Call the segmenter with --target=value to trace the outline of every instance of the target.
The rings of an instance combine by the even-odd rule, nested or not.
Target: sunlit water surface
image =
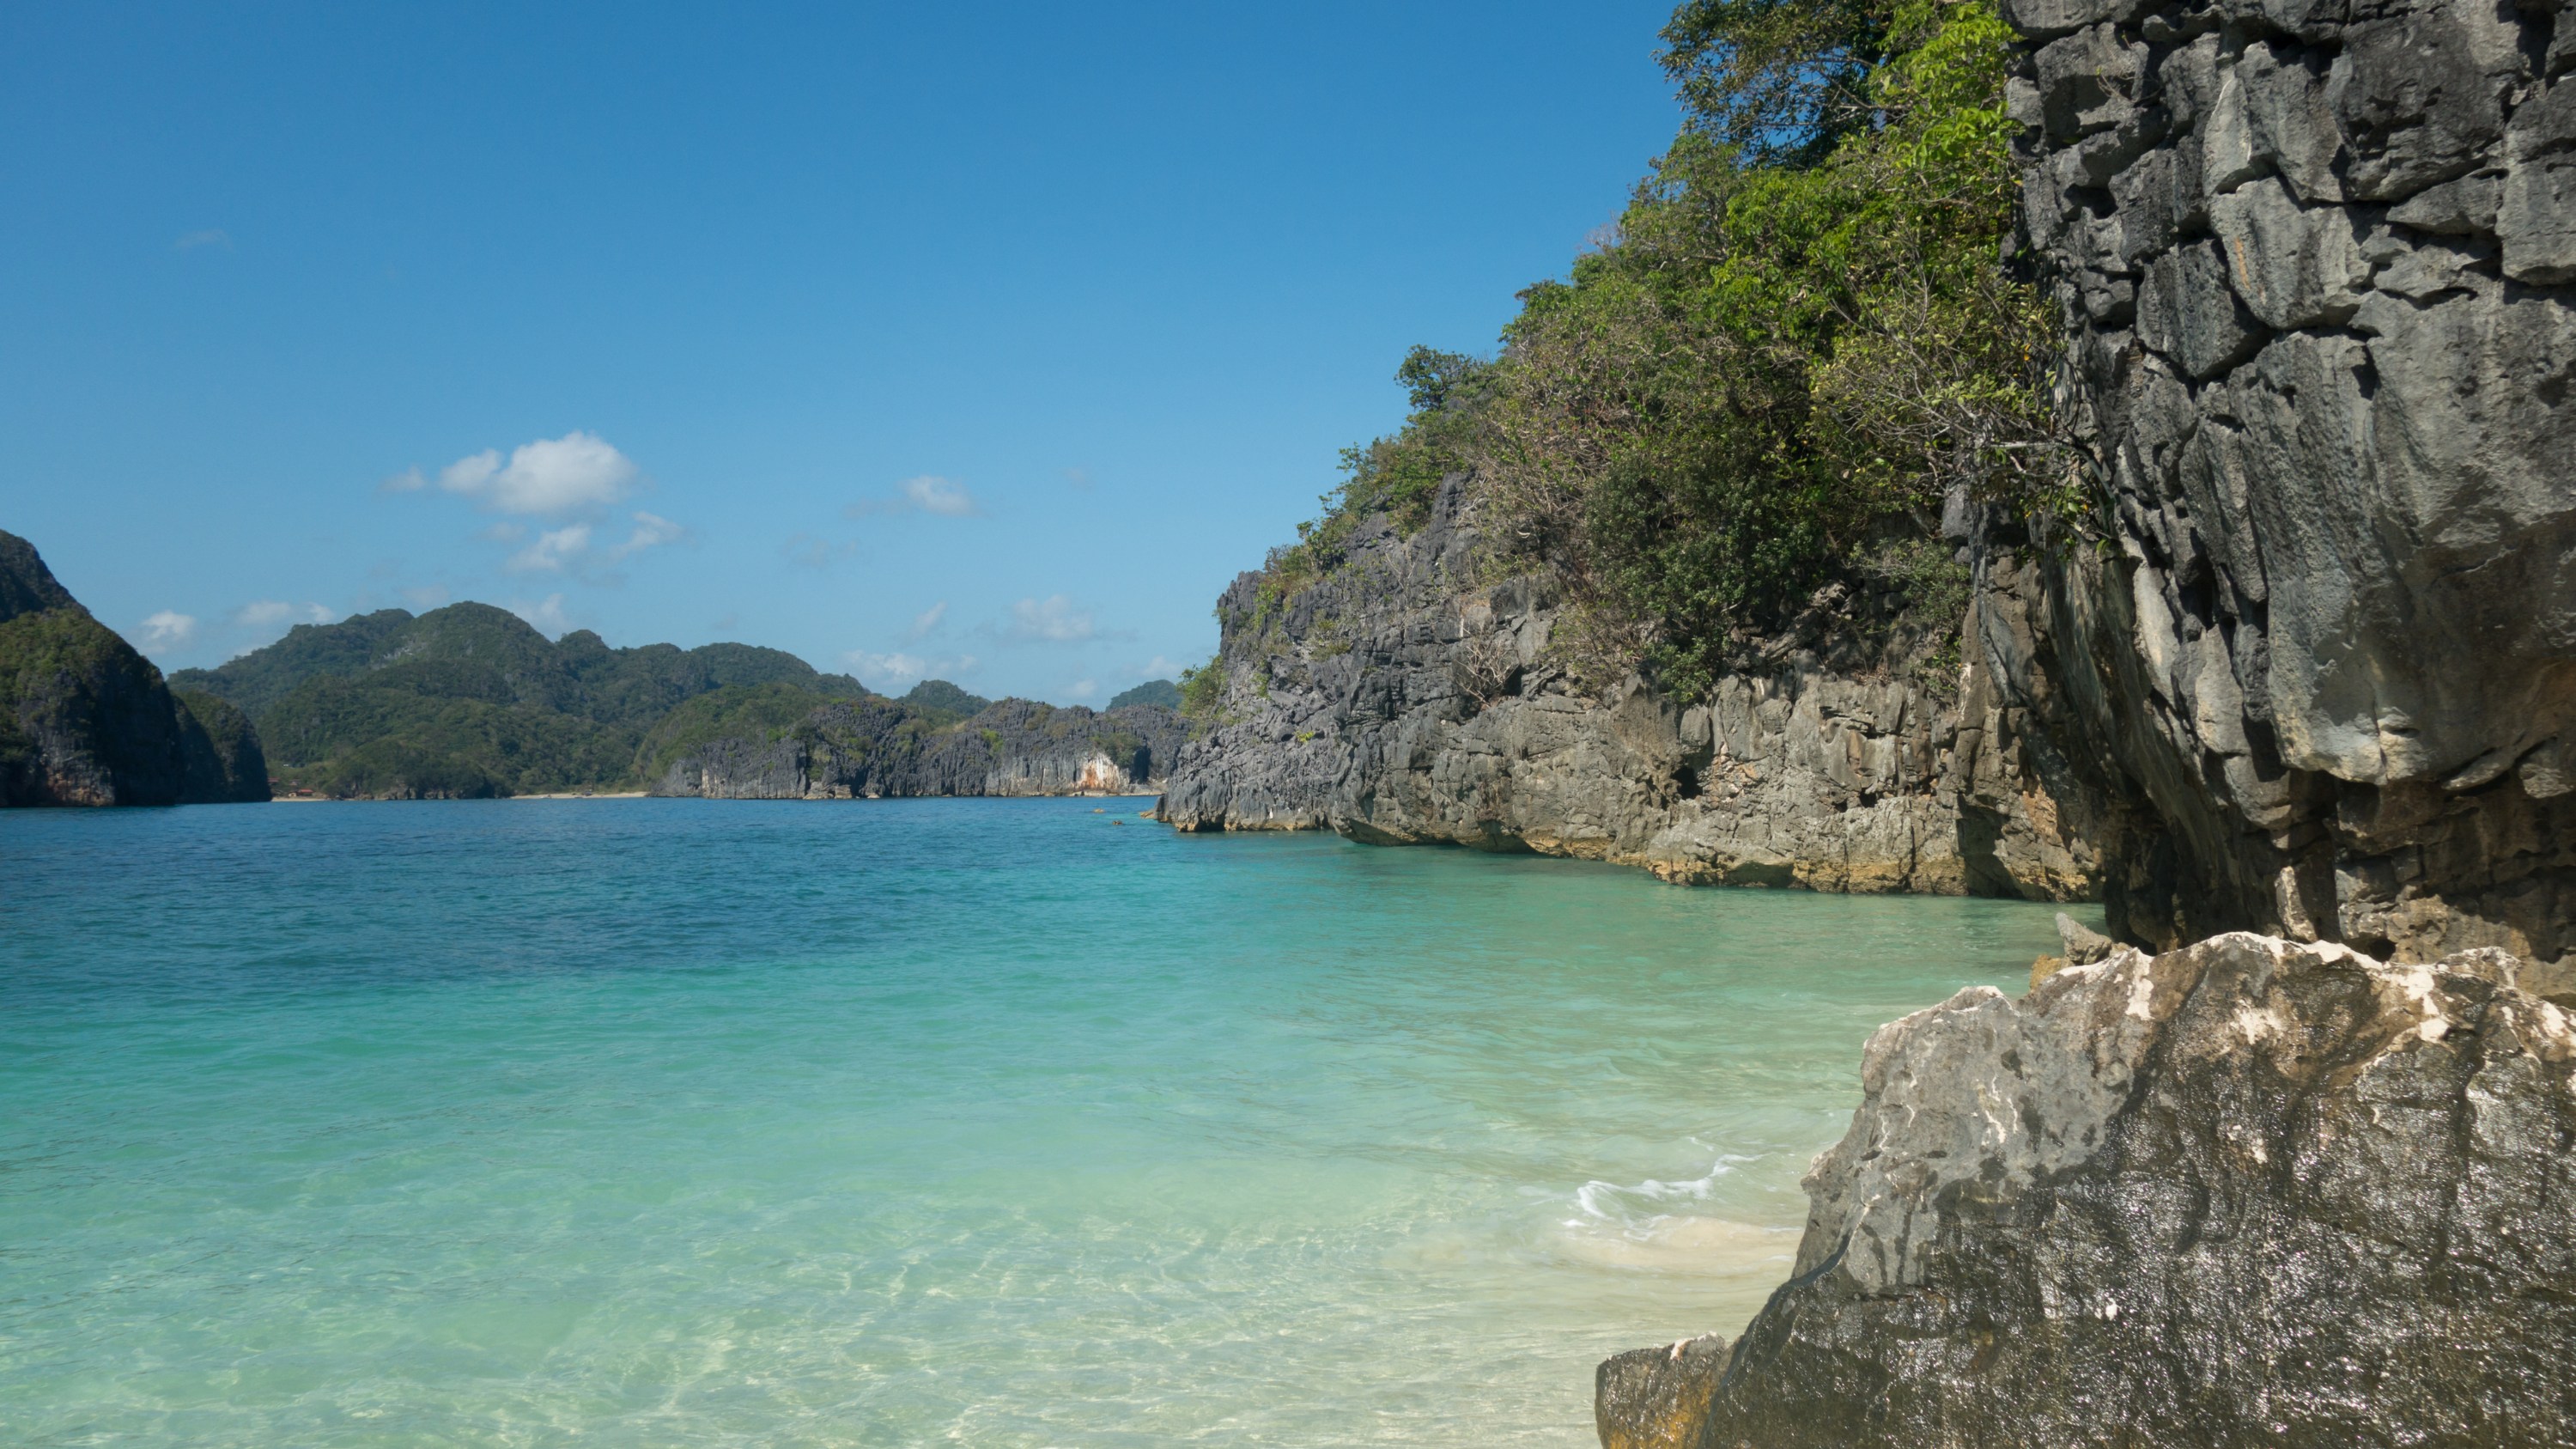
[[[1740,1325],[1784,1271],[1804,1209],[1797,1178],[1847,1122],[1868,1031],[1973,982],[2016,983],[2052,938],[2048,909],[2014,903],[1676,889],[1619,868],[1302,837],[1187,837],[1131,820],[1139,801],[754,803],[569,800],[0,814],[0,1442],[21,1445],[1486,1445],[1588,1445],[1592,1363],[1612,1350]]]

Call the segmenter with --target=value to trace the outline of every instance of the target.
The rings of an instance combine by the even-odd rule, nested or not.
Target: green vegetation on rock
[[[181,686],[229,701],[251,715],[281,780],[334,796],[464,797],[632,786],[690,744],[775,716],[799,718],[832,699],[863,697],[864,689],[846,676],[821,674],[790,653],[730,643],[683,650],[666,643],[616,650],[587,630],[552,641],[516,616],[487,604],[461,603],[418,616],[391,609],[328,625],[300,625],[277,643],[211,670],[182,671]],[[684,707],[711,697],[716,703],[683,715]]]
[[[972,694],[949,681],[932,679],[917,683],[900,701],[927,716],[949,724],[980,713],[990,707],[994,701]]]
[[[692,699],[674,710],[648,731],[634,757],[634,777],[648,783],[661,779],[675,762],[720,739],[741,739],[769,743],[784,738],[830,700],[827,696],[793,682],[775,681],[764,685],[727,687]]]
[[[1181,691],[1173,680],[1157,679],[1140,684],[1117,694],[1110,700],[1108,707],[1114,709],[1135,705],[1148,705],[1179,709],[1182,703]]]
[[[257,736],[241,713],[217,702],[174,697],[157,668],[88,612],[59,584],[28,540],[0,531],[0,805],[157,805],[266,800],[267,779]]]
[[[2016,199],[2002,89],[2013,37],[1991,0],[1689,0],[1665,28],[1663,60],[1690,113],[1683,131],[1637,189],[1610,239],[1576,261],[1568,279],[1530,287],[1492,362],[1416,348],[1398,371],[1413,406],[1401,432],[1345,454],[1345,479],[1295,545],[1272,555],[1268,587],[1284,598],[1341,561],[1343,544],[1372,515],[1417,528],[1445,478],[1459,477],[1503,568],[1555,570],[1575,604],[1558,642],[1578,674],[1601,679],[1645,664],[1682,694],[1702,691],[1746,640],[1778,625],[1824,583],[1858,574],[1923,583],[1922,609],[1947,604],[1954,581],[1919,557],[1951,491],[2025,510],[2073,511],[2078,499],[2050,403],[2056,320],[2049,300],[1999,260]]]

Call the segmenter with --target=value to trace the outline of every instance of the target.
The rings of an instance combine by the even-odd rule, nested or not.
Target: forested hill
[[[182,671],[173,684],[221,696],[253,716],[279,778],[329,794],[472,795],[612,787],[634,779],[638,747],[682,704],[715,695],[713,718],[733,695],[783,696],[807,708],[868,693],[850,676],[822,673],[787,652],[726,642],[685,650],[666,643],[614,649],[588,630],[553,641],[505,609],[468,601],[418,615],[394,608],[331,624],[299,626],[278,642],[213,669]]]
[[[1031,702],[987,700],[944,680],[924,680],[898,701],[874,695],[850,675],[822,673],[785,651],[728,643],[683,650],[668,643],[612,649],[595,633],[577,630],[553,641],[505,609],[468,601],[421,614],[392,609],[294,629],[282,640],[211,670],[182,671],[173,684],[231,702],[255,721],[272,773],[287,787],[333,797],[460,798],[566,791],[641,788],[714,747],[745,758],[806,734],[831,705],[863,704],[915,754],[964,729],[993,750],[1007,738],[1051,759],[1071,747],[1056,739],[1018,741],[1017,723]],[[1105,723],[1071,760],[1129,741],[1129,721]],[[1010,784],[1036,767],[1007,751],[987,764]],[[973,790],[908,787],[897,793],[991,793],[978,774]],[[1169,759],[1178,742],[1158,737],[1155,759]],[[1139,688],[1172,693],[1169,680]]]

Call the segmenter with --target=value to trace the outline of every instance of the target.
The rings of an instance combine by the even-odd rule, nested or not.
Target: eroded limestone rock
[[[2576,947],[2576,810],[2555,763],[2576,736],[2576,295],[2576,52],[2565,7],[2455,0],[2229,2],[2090,11],[2084,25],[2031,24],[2023,74],[2028,242],[2065,283],[2070,395],[2103,505],[2088,537],[1988,516],[1976,531],[1978,636],[1998,699],[2022,718],[2026,750],[2059,763],[2057,802],[2103,852],[2106,903],[2115,934],[2160,945],[2246,927],[2419,960],[2482,944],[2564,966]],[[2104,181],[2094,181],[2114,100],[2163,118],[2129,127],[2148,142]]]
[[[1864,1049],[1862,1107],[1806,1178],[1811,1210],[1793,1276],[1728,1350],[1672,1354],[1662,1366],[1615,1358],[1601,1371],[1603,1442],[1616,1422],[1634,1443],[1848,1449],[2000,1445],[2561,1445],[2576,1440],[2576,1018],[2523,983],[2524,963],[2493,949],[2394,966],[2337,946],[2234,933],[2153,958],[2132,949],[2054,974],[2019,1003],[1982,987],[1881,1029]]]
[[[1763,668],[1726,677],[1704,701],[1675,702],[1634,678],[1603,693],[1579,689],[1550,655],[1563,604],[1544,576],[1485,582],[1478,536],[1455,478],[1420,531],[1403,537],[1381,523],[1349,544],[1349,560],[1288,600],[1263,594],[1260,575],[1245,574],[1220,602],[1226,717],[1185,748],[1160,809],[1180,829],[1330,829],[1376,843],[1446,843],[1592,858],[1639,866],[1677,882],[2078,899],[2094,892],[2094,863],[2072,823],[2060,819],[2042,765],[2022,752],[2017,719],[1971,671],[1963,689],[1929,678],[1903,647],[1886,657],[1846,647],[1868,602],[1830,588],[1767,651]]]

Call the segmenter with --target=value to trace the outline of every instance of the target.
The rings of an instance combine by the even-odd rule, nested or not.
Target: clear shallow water
[[[1296,837],[1183,837],[1072,801],[738,802],[566,801],[0,813],[0,1443],[48,1445],[1589,1444],[1591,1365],[1621,1347],[1741,1324],[1783,1272],[1804,1209],[1796,1179],[1847,1122],[1867,1032],[1974,981],[2016,985],[2053,938],[2049,909],[2017,903],[1676,889],[1612,867]]]

